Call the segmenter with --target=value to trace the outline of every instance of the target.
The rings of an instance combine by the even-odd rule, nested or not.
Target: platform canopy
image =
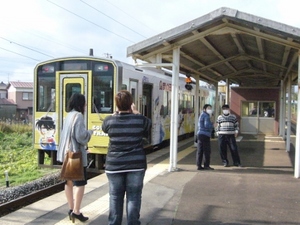
[[[172,50],[176,47],[180,47],[180,73],[189,74],[193,77],[198,76],[200,79],[209,83],[215,83],[223,80],[229,82],[229,84],[237,84],[242,87],[276,87],[280,86],[280,81],[285,80],[290,74],[293,81],[297,82],[298,70],[298,57],[300,46],[300,29],[284,24],[229,8],[224,7],[167,31],[128,47],[127,50],[127,56],[147,62],[152,63],[173,63],[173,58]]]

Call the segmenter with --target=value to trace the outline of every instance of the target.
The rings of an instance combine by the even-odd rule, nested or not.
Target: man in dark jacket
[[[197,169],[200,170],[214,170],[210,165],[210,157],[211,151],[210,138],[212,133],[213,127],[213,125],[210,119],[210,115],[212,114],[212,106],[208,104],[204,104],[203,111],[200,116],[198,122],[197,143],[197,153],[196,157]],[[202,167],[202,166],[203,154],[204,156],[204,167]]]

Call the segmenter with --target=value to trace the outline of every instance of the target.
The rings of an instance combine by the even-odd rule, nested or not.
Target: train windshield
[[[93,74],[94,74],[92,83],[93,89],[93,103],[92,112],[95,113],[112,113],[113,111],[113,82],[114,68],[112,64],[110,63],[94,62],[93,70]]]
[[[37,85],[37,92],[38,90],[36,101],[37,107],[37,111],[43,112],[47,112],[51,111],[51,112],[55,111],[55,75],[54,66],[52,65],[43,65],[45,66],[41,66],[38,68]]]

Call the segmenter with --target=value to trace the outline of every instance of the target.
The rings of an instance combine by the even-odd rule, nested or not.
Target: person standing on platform
[[[209,104],[205,104],[203,108],[203,110],[198,120],[197,142],[197,152],[196,159],[197,169],[200,170],[214,170],[210,165],[210,161],[211,147],[210,140],[213,129],[213,124],[211,121],[210,117],[212,114],[212,106]],[[204,167],[202,167],[203,155],[204,157]]]
[[[109,210],[108,225],[122,225],[124,198],[126,193],[126,201],[127,223],[129,225],[141,225],[140,218],[141,201],[144,177],[147,166],[146,155],[143,146],[143,139],[149,132],[151,125],[151,120],[138,112],[135,107],[132,96],[128,91],[123,90],[115,95],[115,101],[117,108],[117,112],[114,114],[105,118],[102,125],[103,132],[107,133],[109,137],[109,146],[106,158],[106,165],[105,170],[109,183]]]
[[[87,176],[86,172],[87,162],[87,151],[86,146],[92,136],[93,130],[87,130],[84,121],[84,116],[86,103],[85,96],[78,93],[74,93],[70,98],[68,102],[67,108],[68,114],[64,121],[63,127],[57,152],[57,161],[63,162],[67,150],[76,151],[82,151],[82,159],[84,174],[84,179],[79,181],[66,180],[65,185],[65,194],[68,202],[69,208],[68,214],[70,219],[74,223],[76,218],[77,219],[83,222],[89,219],[80,212],[80,208],[84,193],[85,187],[87,183]],[[73,189],[74,185],[76,187],[74,192]]]
[[[229,162],[227,156],[227,146],[229,147],[231,154],[233,162],[233,165],[236,166],[241,167],[241,164],[237,146],[236,142],[236,138],[239,130],[238,123],[236,116],[232,114],[230,114],[230,110],[229,105],[226,104],[222,106],[222,114],[218,116],[217,121],[217,127],[216,132],[217,130],[218,138],[219,150],[222,162],[225,168],[229,166]]]

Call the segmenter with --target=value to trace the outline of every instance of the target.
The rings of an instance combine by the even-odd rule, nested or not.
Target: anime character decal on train
[[[161,143],[165,140],[170,139],[170,131],[171,99],[171,91],[172,87],[171,83],[160,81],[159,84],[159,89],[156,96],[154,96],[154,103],[153,122],[152,124],[153,128],[152,132],[153,142],[154,145]],[[192,132],[194,128],[194,114],[193,110],[191,106],[191,101],[193,101],[192,94],[187,92],[184,87],[179,86],[179,100],[178,123],[178,136],[187,133]]]
[[[155,99],[155,104],[154,108],[152,125],[153,127],[153,143],[157,143],[156,144],[160,143],[164,140],[165,134],[164,127],[163,129],[164,119],[160,112],[164,108],[163,104],[160,103],[160,98],[158,95]]]
[[[37,120],[35,124],[36,125],[36,129],[39,133],[40,135],[39,142],[41,149],[46,150],[57,150],[56,147],[57,147],[56,142],[55,133],[56,135],[56,127],[54,117],[48,116],[49,115],[44,115],[44,116]]]

